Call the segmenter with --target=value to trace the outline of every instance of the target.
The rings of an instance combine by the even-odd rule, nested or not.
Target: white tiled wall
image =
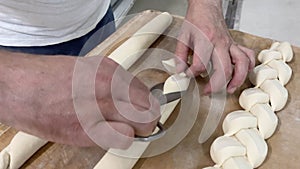
[[[284,41],[288,41],[295,45],[300,46],[300,0],[243,0],[242,10],[240,24],[240,30],[261,36],[271,38],[277,40]]]
[[[288,41],[295,45],[300,46],[300,0],[240,0],[242,4],[240,20],[238,29],[242,31],[246,32],[260,36],[282,41]],[[131,14],[143,11],[143,10],[152,9],[163,11],[167,11],[173,14],[180,15],[184,16],[186,12],[187,6],[187,0],[136,0],[132,8],[129,12]],[[225,7],[228,0],[223,0]]]
[[[136,0],[134,5],[129,13],[131,13],[131,14],[140,12],[144,10],[151,9],[157,10],[164,11],[177,15],[179,15],[184,16],[186,12],[187,6],[187,0]]]

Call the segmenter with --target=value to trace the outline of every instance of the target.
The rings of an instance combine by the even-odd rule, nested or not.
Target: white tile
[[[146,10],[150,9],[157,10],[165,12],[168,12],[172,14],[184,16],[186,12],[187,6],[188,5],[187,0],[136,0],[134,5],[130,11],[131,14],[140,12]]]
[[[239,27],[241,31],[249,32],[249,33],[261,36],[270,38],[281,41],[288,41],[295,45],[300,46],[300,9],[300,0],[244,0],[241,14],[240,26]]]

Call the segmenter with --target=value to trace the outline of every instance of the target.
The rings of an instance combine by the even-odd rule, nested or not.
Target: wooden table
[[[286,87],[289,92],[288,102],[285,108],[277,114],[279,118],[279,125],[277,130],[273,136],[267,140],[269,148],[269,152],[266,160],[259,169],[276,169],[280,168],[291,169],[300,168],[300,164],[298,160],[300,157],[299,147],[300,137],[299,133],[300,129],[300,87],[298,87],[300,74],[299,65],[300,48],[294,47],[295,56],[292,62],[288,64],[293,68],[293,75],[291,80]],[[201,96],[201,100],[200,109],[196,121],[188,135],[176,146],[170,150],[158,156],[142,159],[136,164],[135,169],[198,169],[213,164],[209,155],[209,149],[211,144],[214,139],[222,134],[220,123],[217,129],[211,138],[205,143],[201,145],[197,141],[200,132],[210,104],[210,98]],[[33,169],[77,169],[91,169],[101,158],[106,152],[100,148],[81,148],[51,143],[48,143],[23,165],[22,168]],[[149,50],[143,56],[130,70],[135,74],[139,72],[137,75],[145,84],[149,86],[162,81],[169,75],[161,71],[153,70],[139,71],[142,67],[147,66],[145,63],[160,66],[160,60],[170,57],[175,50],[176,42],[175,38],[178,34],[182,21],[182,17],[174,17],[174,21],[170,27],[164,34],[168,36],[161,36],[152,46],[152,48],[158,48],[167,52],[160,53],[155,50]],[[122,27],[104,42],[94,49],[89,55],[93,55],[98,54],[107,55],[143,25],[157,15],[159,12],[146,11],[136,16]],[[254,49],[257,53],[261,50],[267,48],[271,45],[272,40],[259,37],[236,31],[231,31],[232,36],[236,42],[249,48]],[[238,102],[238,97],[243,89],[251,86],[248,80],[239,90],[232,95],[227,96],[226,106],[223,116],[232,111],[240,109]],[[2,150],[10,141],[17,131],[5,125],[0,125],[0,150]],[[176,118],[180,107],[179,105],[174,112],[167,125],[170,126]],[[208,79],[197,79],[200,89]],[[148,59],[155,54],[155,59]],[[150,147],[154,147],[155,141]]]

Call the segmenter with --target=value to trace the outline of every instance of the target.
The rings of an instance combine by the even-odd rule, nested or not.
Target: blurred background
[[[300,26],[300,0],[223,0],[223,11],[226,22],[229,28],[276,40],[283,41],[288,41],[294,45],[300,46],[300,38],[299,34]],[[138,13],[148,9],[152,9],[162,11],[166,11],[172,14],[184,16],[188,5],[187,0],[112,0],[112,4],[116,18],[119,18],[128,14]]]

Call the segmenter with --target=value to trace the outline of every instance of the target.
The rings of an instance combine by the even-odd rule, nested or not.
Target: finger
[[[127,124],[131,126],[134,130],[136,135],[145,136],[146,136],[150,135],[156,126],[157,123],[160,116],[160,114],[159,110],[147,110],[141,111],[142,107],[138,110],[130,103],[122,101],[114,101],[107,99],[109,100],[100,100],[99,105],[102,115],[106,120],[111,121],[122,122]]]
[[[197,44],[195,47],[193,58],[193,62],[189,69],[190,69],[187,73],[188,76],[197,76],[204,72],[206,72],[207,68],[208,65],[211,58],[212,53],[213,49],[212,45],[201,44]],[[201,48],[205,46],[205,49]]]
[[[102,122],[97,123],[89,128],[87,132],[89,137],[98,145],[103,148],[112,148],[125,149],[129,147],[132,144],[134,136],[134,129],[129,125],[124,123],[118,122],[104,121],[100,121]]]
[[[255,52],[252,50],[243,46],[239,45],[238,46],[246,55],[249,59],[250,60],[249,69],[250,70],[252,70],[255,66]]]
[[[114,73],[114,75],[112,79],[111,88],[111,95],[112,99],[117,100],[121,100],[125,102],[132,103],[133,105],[137,105],[136,109],[142,108],[142,110],[148,109],[150,108],[152,103],[150,103],[149,98],[151,94],[147,86],[143,83],[137,78],[132,75],[132,74],[128,72],[123,70],[120,66]]]
[[[231,78],[232,71],[232,67],[230,57],[228,52],[222,48],[222,50],[217,50],[216,48],[213,52],[212,58],[212,62],[214,70],[214,72],[210,78],[209,82],[204,88],[204,94],[206,94],[218,92],[225,88],[229,79]],[[220,51],[222,52],[217,52]]]
[[[182,34],[179,39],[178,39],[176,48],[175,53],[175,54],[177,57],[177,63],[176,68],[178,73],[182,72],[187,68],[186,65],[188,58],[189,51],[188,42],[190,37],[189,34]]]
[[[249,70],[250,60],[247,56],[240,48],[235,45],[231,45],[230,50],[232,61],[235,66],[234,65],[234,70],[233,77],[230,82],[227,88],[228,93],[232,93],[239,87],[243,84],[247,76],[248,70]]]

